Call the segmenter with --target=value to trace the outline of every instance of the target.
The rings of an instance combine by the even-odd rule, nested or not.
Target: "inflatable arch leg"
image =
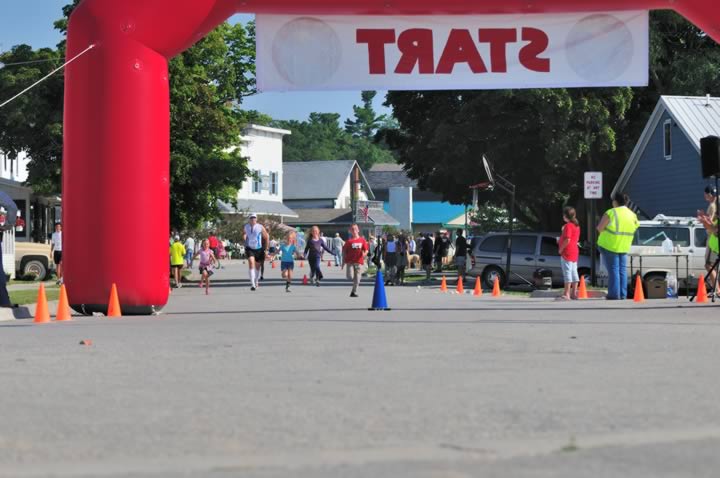
[[[716,40],[720,40],[720,10],[713,0],[539,0],[529,3],[525,0],[116,0],[83,0],[72,14],[69,26],[67,55],[69,59],[91,44],[97,45],[88,55],[70,65],[66,72],[63,175],[64,266],[70,302],[75,309],[86,313],[105,311],[111,285],[117,283],[123,313],[149,314],[160,309],[168,299],[169,137],[169,93],[167,60],[190,46],[235,12],[331,14],[415,14],[522,13],[674,8],[705,31]]]

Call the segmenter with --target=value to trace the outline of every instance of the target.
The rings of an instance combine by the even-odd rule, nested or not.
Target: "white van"
[[[671,217],[660,214],[651,220],[639,221],[640,225],[635,234],[631,248],[630,254],[642,254],[642,275],[644,280],[655,278],[665,278],[667,274],[678,275],[676,271],[676,259],[672,257],[653,257],[666,253],[662,243],[668,239],[672,240],[672,250],[688,254],[690,286],[694,287],[697,282],[697,278],[705,274],[705,256],[707,237],[707,232],[699,221],[693,217]],[[686,267],[686,260],[681,256],[678,260],[679,268],[679,286],[683,288],[687,286],[688,273]],[[601,286],[607,286],[607,272],[603,264],[599,264],[598,281]],[[634,257],[633,262],[633,274],[639,270],[639,257]],[[630,280],[630,257],[628,257],[628,280]]]

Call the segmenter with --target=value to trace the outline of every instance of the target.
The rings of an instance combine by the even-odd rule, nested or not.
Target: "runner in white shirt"
[[[59,285],[63,283],[62,253],[62,226],[60,223],[56,223],[55,228],[55,232],[53,232],[51,240],[51,255],[53,256],[53,260],[56,266],[56,273],[58,278],[57,283]]]
[[[260,270],[264,262],[267,252],[264,245],[269,244],[269,236],[263,225],[257,223],[257,215],[252,213],[249,217],[249,222],[244,227],[244,232],[243,237],[245,245],[245,252],[248,259],[249,272],[249,276],[251,283],[251,290],[254,291],[259,286]]]
[[[186,250],[186,259],[187,267],[191,269],[192,267],[194,257],[195,253],[195,241],[193,237],[188,237],[185,242],[184,246]]]

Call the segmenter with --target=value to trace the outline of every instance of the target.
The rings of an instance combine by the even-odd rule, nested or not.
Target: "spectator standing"
[[[369,251],[369,246],[366,240],[359,235],[359,225],[353,224],[350,229],[350,238],[343,245],[342,251],[343,259],[346,269],[346,276],[348,280],[352,280],[353,285],[350,297],[358,297],[357,293],[365,263],[366,257]]]
[[[432,270],[433,253],[434,251],[433,242],[431,238],[429,233],[426,233],[425,236],[420,243],[420,254],[421,264],[426,273],[426,281],[430,281]]]
[[[217,237],[213,231],[208,238],[210,248],[213,252],[218,269],[222,268],[219,261],[219,248],[218,250],[219,241]]]
[[[171,268],[175,282],[175,287],[178,288],[182,287],[181,280],[181,272],[185,260],[186,250],[184,246],[180,241],[180,235],[175,235],[173,244],[170,247],[169,253],[170,255],[170,262]]]
[[[459,280],[465,280],[467,259],[467,250],[468,246],[467,241],[463,234],[463,229],[457,229],[457,235],[455,243],[455,263],[457,267]]]
[[[332,240],[333,243],[332,248],[334,252],[335,256],[335,262],[337,267],[341,267],[343,264],[343,249],[345,242],[341,237],[339,233],[336,233],[334,238]]]
[[[385,246],[384,256],[385,268],[386,268],[385,285],[395,285],[397,266],[397,244],[394,235],[390,234],[387,237],[387,242]]]
[[[53,257],[53,261],[56,267],[57,280],[56,284],[59,285],[63,283],[62,249],[62,226],[59,222],[55,224],[55,230],[51,237],[51,254]]]
[[[565,223],[562,230],[562,234],[559,240],[559,253],[561,257],[561,265],[564,282],[564,293],[557,299],[562,300],[577,299],[577,293],[579,282],[577,266],[579,255],[579,248],[578,244],[580,236],[580,230],[579,223],[576,216],[576,210],[571,207],[566,207],[563,212],[563,219]]]
[[[409,242],[407,238],[404,234],[400,234],[396,242],[397,246],[396,248],[397,262],[397,272],[395,280],[395,285],[404,285],[405,271],[409,263]]]
[[[707,186],[704,191],[704,198],[709,204],[706,211],[697,211],[698,220],[702,223],[708,232],[708,237],[705,256],[705,267],[709,274],[708,278],[711,284],[715,285],[716,277],[716,272],[713,267],[718,257],[718,235],[717,227],[718,219],[716,205],[717,192],[713,186]],[[717,290],[713,292],[717,295],[720,291]]]
[[[196,251],[195,248],[195,240],[192,236],[188,236],[184,244],[186,251],[186,264],[189,269],[191,269],[194,261],[194,256]]]
[[[630,249],[635,232],[639,226],[637,216],[626,205],[629,197],[621,193],[617,193],[612,197],[613,208],[606,211],[596,229],[600,234],[597,242],[603,261],[608,272],[608,300],[623,300],[627,298],[627,254]]]
[[[5,193],[0,190],[0,205],[6,210],[0,214],[0,250],[1,248],[4,232],[4,231],[13,229],[15,226],[17,218],[17,206],[11,198]],[[3,265],[0,258],[0,307],[10,308],[17,307],[10,300],[6,285],[6,278]]]

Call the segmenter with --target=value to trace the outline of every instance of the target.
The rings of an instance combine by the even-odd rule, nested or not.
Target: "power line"
[[[96,45],[92,44],[84,50],[69,60],[59,67],[55,69],[45,76],[11,98],[0,104],[0,108],[5,106],[14,100],[21,96],[35,87],[52,76],[56,73],[64,68],[69,64],[77,59],[95,47]]]

